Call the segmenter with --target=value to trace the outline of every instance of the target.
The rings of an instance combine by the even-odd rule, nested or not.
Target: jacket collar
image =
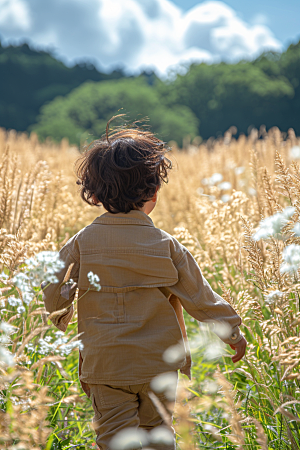
[[[127,213],[120,213],[114,214],[107,212],[100,216],[95,219],[93,223],[106,224],[126,224],[139,225],[154,226],[152,219],[146,214],[142,211],[138,210],[132,210]]]

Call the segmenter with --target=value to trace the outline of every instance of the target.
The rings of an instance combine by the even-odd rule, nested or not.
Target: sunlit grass
[[[284,450],[300,448],[299,412],[300,374],[300,342],[299,335],[300,317],[298,253],[292,251],[300,242],[297,230],[300,213],[300,168],[291,160],[300,157],[299,142],[291,131],[287,139],[283,139],[278,129],[273,129],[260,140],[254,130],[249,138],[232,139],[230,132],[221,140],[198,147],[191,145],[184,151],[173,150],[170,156],[174,165],[169,184],[161,189],[157,206],[152,217],[156,225],[175,235],[191,251],[212,287],[234,306],[243,319],[242,330],[249,343],[246,358],[235,366],[231,361],[232,350],[221,343],[211,330],[185,315],[193,358],[192,379],[189,383],[182,375],[174,421],[179,449],[276,449]],[[64,141],[59,147],[50,143],[40,144],[35,137],[11,133],[0,137],[1,166],[0,188],[1,219],[0,240],[1,255],[0,282],[1,362],[0,369],[0,448],[11,449],[18,443],[25,449],[42,449],[95,448],[95,438],[91,423],[93,412],[90,401],[81,389],[77,372],[78,360],[77,309],[65,335],[57,331],[45,315],[39,284],[40,272],[27,283],[20,275],[35,272],[24,263],[27,259],[44,251],[58,251],[69,237],[102,213],[102,209],[90,208],[79,199],[72,167],[79,152]],[[293,205],[284,222],[277,221],[279,213]],[[262,225],[261,220],[270,216],[270,220]],[[284,263],[289,265],[286,271],[282,269]]]

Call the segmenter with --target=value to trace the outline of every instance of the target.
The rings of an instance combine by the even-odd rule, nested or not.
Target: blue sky
[[[28,42],[37,47],[51,49],[55,55],[69,65],[85,60],[92,61],[100,70],[109,71],[116,67],[122,67],[128,73],[136,73],[146,69],[151,69],[161,76],[166,76],[173,67],[182,71],[187,64],[204,61],[210,63],[222,61],[233,62],[243,59],[253,59],[264,51],[270,50],[283,51],[289,43],[300,40],[300,0],[288,0],[284,2],[277,0],[230,0],[226,1],[164,0],[55,0],[48,1],[34,0],[0,0],[0,36],[3,44]]]

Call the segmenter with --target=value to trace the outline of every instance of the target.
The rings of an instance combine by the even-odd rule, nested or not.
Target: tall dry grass
[[[244,360],[235,367],[229,360],[229,349],[223,349],[219,358],[207,354],[207,346],[218,347],[218,341],[211,333],[187,317],[194,358],[193,381],[180,390],[176,421],[180,448],[300,449],[299,413],[300,373],[300,331],[299,272],[282,273],[280,269],[283,261],[282,252],[290,244],[300,245],[300,239],[292,229],[300,220],[300,167],[293,159],[300,157],[297,151],[299,140],[291,130],[284,136],[276,127],[267,133],[263,128],[259,132],[254,129],[249,137],[241,136],[236,140],[229,130],[223,138],[200,145],[187,144],[185,150],[180,151],[174,147],[171,153],[174,168],[170,175],[169,185],[162,188],[152,217],[156,225],[175,235],[193,254],[210,285],[236,308],[243,320],[242,329],[250,343]],[[58,250],[68,238],[103,212],[83,204],[78,195],[72,167],[80,152],[63,141],[59,146],[48,142],[40,144],[35,135],[29,137],[2,130],[0,136],[0,209],[0,227],[1,269],[11,278],[24,259],[42,250]],[[34,305],[27,310],[25,319],[19,314],[7,313],[7,283],[2,282],[2,316],[19,330],[8,345],[11,351],[16,352],[16,343],[22,350],[17,357],[28,361],[25,344],[44,334],[47,326],[38,291]],[[3,406],[9,389],[13,390],[17,372],[23,381],[27,375],[29,390],[41,392],[41,376],[50,382],[55,376],[50,366],[56,363],[61,375],[60,384],[70,369],[71,359],[48,359],[39,357],[25,368],[21,363],[12,371],[2,367],[1,383]],[[256,241],[252,237],[262,219],[275,214],[292,205],[295,211],[284,227],[282,239],[276,236]],[[62,433],[55,442],[63,441],[70,432],[84,448],[91,448],[89,441],[84,441],[84,433],[77,434],[68,428],[77,426],[71,419],[66,405],[73,399],[66,401],[61,425]],[[10,412],[3,407],[1,429],[12,441]],[[24,448],[46,445],[47,434],[42,434]],[[38,396],[36,410],[41,410],[41,417],[45,417],[45,405]],[[80,390],[73,380],[74,395],[80,396]],[[25,388],[19,387],[19,396],[26,398]],[[81,412],[78,417],[87,423],[88,417]],[[30,331],[41,327],[35,336],[30,336]],[[75,340],[76,333],[73,329],[70,336]],[[2,448],[10,448],[8,439]],[[72,395],[64,390],[65,399]]]

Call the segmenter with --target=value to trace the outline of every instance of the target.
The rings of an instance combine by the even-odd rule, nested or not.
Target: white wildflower
[[[230,182],[223,181],[225,182],[220,183],[218,186],[220,190],[229,190],[233,187],[232,186]]]
[[[25,347],[29,353],[31,353],[35,351],[35,346],[31,343],[27,344],[26,343]]]
[[[22,300],[13,296],[9,296],[11,297],[8,297],[7,302],[8,300],[9,305],[14,306],[22,305]]]
[[[98,291],[101,289],[100,283],[99,285],[100,280],[97,274],[94,274],[92,271],[90,271],[87,276],[90,284],[92,286]]]
[[[295,235],[299,237],[300,237],[300,223],[298,223],[300,222],[296,223],[292,230],[293,232],[294,230]]]
[[[281,213],[286,220],[288,220],[292,217],[295,212],[296,208],[291,206],[290,207],[286,207]]]
[[[254,188],[250,187],[248,190],[249,195],[254,196],[256,196],[257,192]]]
[[[47,336],[44,338],[39,339],[39,345],[37,349],[38,354],[47,355],[51,353],[58,354],[62,356],[66,356],[70,354],[74,348],[78,348],[81,350],[83,347],[81,340],[76,340],[69,343],[68,337],[64,335],[63,331],[59,331],[55,333],[56,340],[52,342],[53,338],[51,336]]]
[[[21,314],[25,312],[26,310],[26,308],[22,305],[20,306],[18,306],[17,311],[20,315]]]
[[[10,340],[8,336],[14,332],[16,328],[16,327],[12,326],[5,322],[1,322],[0,325],[0,331],[4,332],[0,336],[0,342],[4,344],[4,345],[9,344]],[[0,365],[4,366],[8,365],[9,366],[13,366],[14,364],[14,355],[11,354],[4,346],[0,345]]]
[[[291,159],[300,159],[300,146],[293,146],[290,150],[290,155]]]
[[[284,248],[282,255],[283,255],[284,263],[281,265],[280,270],[281,273],[296,273],[300,267],[300,245],[292,244]]]
[[[14,364],[14,356],[5,348],[0,345],[0,366],[2,365],[13,366]]]
[[[272,236],[279,238],[283,227],[287,224],[288,221],[295,212],[295,207],[287,207],[281,212],[268,217],[260,222],[259,228],[255,234],[253,235],[253,239],[257,241],[261,239],[266,239]]]
[[[64,332],[60,330],[58,331],[56,331],[55,334],[56,338],[60,338],[60,337],[64,336]]]
[[[0,279],[4,281],[6,281],[9,277],[9,275],[5,274],[2,270],[2,273],[0,275]]]
[[[266,295],[265,299],[266,303],[271,304],[275,303],[278,300],[283,297],[284,294],[281,291],[277,290],[273,290],[275,291],[271,291],[268,295]]]
[[[2,330],[5,334],[9,335],[14,333],[15,332],[17,327],[11,325],[7,323],[2,321],[0,324],[0,330]]]
[[[46,279],[48,283],[57,283],[59,279],[54,275],[64,268],[65,263],[59,259],[59,252],[43,251],[25,261],[27,265],[23,272],[20,272],[15,275],[13,279],[14,284],[22,291],[22,297],[25,304],[29,305],[35,296],[34,287],[40,286],[41,282]]]
[[[33,299],[35,295],[36,294],[32,291],[33,292],[22,292],[23,296],[23,300],[25,304],[29,305],[29,304]]]
[[[218,173],[214,173],[210,178],[210,184],[215,185],[213,184],[220,183],[223,179],[223,178],[222,174]]]
[[[242,167],[236,167],[235,170],[235,174],[238,175],[242,174],[244,172],[245,168],[246,167],[240,166]]]
[[[229,200],[230,202],[231,196],[227,194],[223,194],[225,195],[222,195],[221,199],[223,203],[227,203]]]
[[[60,259],[58,252],[50,251],[43,251],[25,261],[27,265],[27,270],[32,286],[39,286],[42,281],[46,279],[48,283],[56,283],[59,281],[55,275],[59,272],[65,267],[65,263]]]
[[[0,336],[0,344],[7,344],[11,342],[10,338],[5,334],[3,332]]]
[[[20,272],[14,276],[13,281],[14,283],[22,292],[23,301],[28,305],[33,299],[35,295],[35,293],[32,288],[31,285],[30,280],[27,274],[22,272]]]
[[[22,291],[26,292],[31,290],[30,284],[30,280],[27,274],[22,272],[19,272],[14,276],[13,281],[18,288]]]
[[[60,347],[59,350],[60,355],[65,356],[69,355],[73,350],[73,349],[77,348],[80,350],[84,349],[83,348],[83,345],[80,339],[66,344]]]

